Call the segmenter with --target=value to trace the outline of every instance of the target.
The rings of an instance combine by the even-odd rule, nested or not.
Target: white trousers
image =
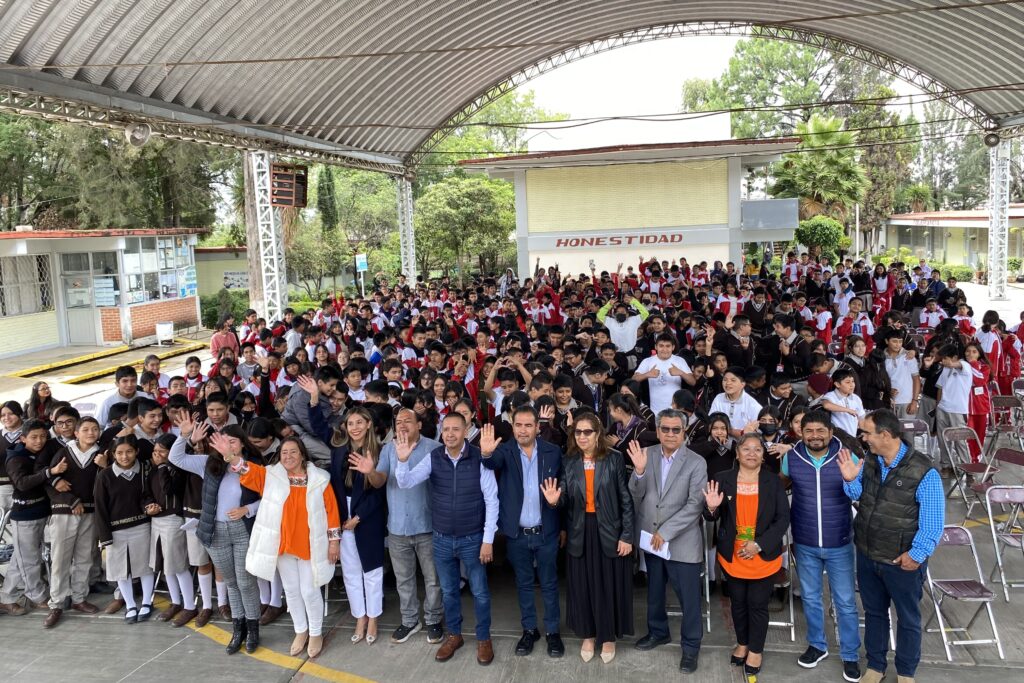
[[[353,531],[344,531],[342,535],[341,550],[341,559],[343,578],[352,615],[356,618],[367,616],[375,618],[381,616],[383,599],[383,566],[368,572],[363,571]]]
[[[295,633],[302,633],[308,631],[310,636],[321,636],[324,612],[324,603],[320,588],[314,584],[311,561],[300,559],[293,555],[285,554],[278,558],[278,568],[288,605],[288,611],[292,618]]]

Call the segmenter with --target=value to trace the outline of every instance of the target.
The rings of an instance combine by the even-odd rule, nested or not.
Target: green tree
[[[498,256],[503,252],[515,227],[514,210],[514,195],[511,185],[506,182],[475,176],[471,177],[450,177],[429,186],[418,202],[416,216],[417,256],[421,272],[427,273],[435,266],[454,265],[461,283],[465,275],[470,255],[476,255],[480,264],[496,264]]]
[[[900,189],[910,181],[910,165],[915,153],[914,145],[907,143],[915,127],[913,119],[904,121],[899,114],[885,106],[897,94],[886,86],[877,86],[877,90],[867,95],[877,100],[877,104],[853,107],[846,126],[857,131],[857,143],[863,146],[859,155],[859,162],[864,168],[867,181],[860,212],[860,228],[868,237],[860,243],[866,245],[869,252],[876,250],[887,219],[894,213]]]
[[[319,167],[316,178],[316,205],[319,212],[322,228],[325,236],[335,231],[339,222],[335,191],[334,174],[331,166],[324,164]]]
[[[843,244],[846,239],[843,224],[831,217],[824,215],[817,215],[806,220],[801,220],[794,234],[795,240],[807,247],[810,253],[815,255],[826,253],[834,258],[834,254]]]
[[[852,147],[857,138],[855,133],[843,129],[843,121],[838,118],[815,115],[808,122],[799,124],[796,132],[801,139],[798,152],[784,155],[783,160],[773,169],[774,180],[768,192],[775,197],[800,199],[800,217],[805,219],[818,215],[826,215],[843,222],[856,204],[861,201],[868,184],[864,169],[858,162],[856,149]]]
[[[290,274],[303,288],[311,300],[318,299],[328,280],[341,273],[351,262],[352,253],[343,239],[324,239],[323,229],[318,218],[307,222],[300,215],[296,220],[294,233],[287,251],[287,264]]]

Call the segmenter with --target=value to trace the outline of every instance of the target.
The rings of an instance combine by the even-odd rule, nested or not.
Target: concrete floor
[[[440,664],[432,660],[436,646],[427,644],[423,631],[401,646],[389,643],[388,636],[398,624],[397,594],[388,586],[385,593],[385,611],[380,623],[381,639],[373,645],[349,643],[354,624],[339,589],[332,585],[330,611],[325,623],[326,647],[315,662],[287,655],[293,632],[287,616],[263,629],[263,646],[253,655],[226,656],[223,650],[231,625],[218,619],[199,631],[190,628],[176,629],[156,621],[126,626],[120,617],[67,615],[56,629],[42,629],[43,611],[20,617],[0,616],[0,637],[6,656],[0,659],[0,680],[39,683],[66,680],[70,669],[77,681],[180,682],[184,677],[196,675],[223,682],[326,680],[356,683],[364,681],[434,683],[564,680],[588,681],[647,681],[678,677],[679,646],[675,644],[644,653],[632,649],[632,641],[645,633],[646,588],[635,589],[635,635],[621,644],[615,661],[605,666],[598,658],[585,665],[578,655],[580,641],[566,631],[566,657],[552,661],[539,645],[531,657],[516,657],[513,650],[521,631],[511,567],[500,563],[490,569],[495,660],[489,668],[480,667],[475,660],[475,642],[471,637],[451,662]],[[1010,670],[1024,676],[1024,592],[1016,591],[1008,604],[1000,597],[994,606],[1007,658],[1002,662],[992,646],[954,647],[954,663],[947,663],[938,634],[925,634],[919,681],[954,682],[969,676],[973,682],[1006,681]],[[795,600],[797,639],[791,642],[788,628],[770,628],[761,680],[809,681],[842,680],[838,656],[833,654],[812,671],[800,669],[794,660],[805,649],[800,599]],[[741,681],[743,676],[727,662],[733,642],[727,602],[717,593],[712,596],[712,631],[704,636],[699,671],[692,681]],[[931,563],[936,576],[965,573],[964,558],[942,548]],[[971,523],[985,572],[994,565],[987,525]],[[471,596],[464,597],[465,633],[471,634],[473,625]],[[963,514],[962,502],[950,501],[947,519],[959,522]],[[1016,576],[1024,575],[1024,560],[1019,556],[1008,560]],[[972,630],[973,637],[987,637],[988,627],[983,618]],[[949,613],[966,619],[969,612],[955,604]],[[831,651],[836,652],[832,622],[827,625]],[[933,613],[927,595],[922,608],[926,619]],[[93,601],[102,606],[109,596],[93,596]],[[673,635],[678,643],[678,619],[673,619]],[[784,612],[771,615],[774,620],[787,616]]]

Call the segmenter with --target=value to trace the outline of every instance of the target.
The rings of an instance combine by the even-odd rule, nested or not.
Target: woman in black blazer
[[[706,488],[704,518],[718,521],[718,560],[727,576],[732,615],[737,641],[731,660],[734,665],[743,665],[748,683],[755,683],[761,667],[763,650],[769,621],[768,604],[773,588],[773,577],[781,567],[784,536],[789,524],[789,504],[780,478],[763,465],[765,456],[761,434],[749,433],[740,437],[737,448],[738,468],[718,473]]]
[[[585,663],[594,657],[596,645],[601,645],[600,657],[606,664],[615,657],[615,640],[633,634],[632,563],[631,553],[634,540],[634,510],[622,454],[607,448],[603,426],[597,414],[582,411],[570,424],[570,446],[565,458],[565,491],[560,501],[567,509],[568,592],[567,601],[567,623],[583,641],[580,654]]]

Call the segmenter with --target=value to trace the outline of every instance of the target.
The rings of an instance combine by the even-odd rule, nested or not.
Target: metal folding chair
[[[1019,395],[992,395],[991,400],[991,411],[987,434],[991,438],[985,449],[991,449],[995,448],[999,436],[1005,434],[1015,438],[1022,449],[1024,449],[1024,436],[1022,436],[1022,417],[1024,417],[1024,401]]]
[[[1013,380],[1011,387],[1013,394],[1019,396],[1024,397],[1024,378]]]
[[[911,443],[916,449],[916,438],[920,436],[924,438],[924,445],[923,452],[928,453],[931,451],[931,438],[929,426],[924,420],[910,418],[902,420],[901,424],[904,434],[909,437]]]
[[[990,395],[994,397],[995,396],[1001,395],[1001,391],[997,382],[993,380],[988,381],[988,386],[990,393]]]
[[[928,586],[935,612],[925,625],[926,632],[941,634],[948,662],[953,660],[951,645],[996,645],[1001,660],[1005,658],[992,607],[996,595],[986,587],[973,539],[968,529],[962,526],[945,526],[938,547],[947,548],[957,547],[969,549],[978,577],[936,579],[933,575],[934,562],[928,562],[927,573]],[[953,626],[948,616],[942,611],[943,602],[947,599],[968,603],[974,603],[979,605],[965,627]],[[992,633],[992,638],[971,639],[969,631],[983,610],[986,610]],[[956,633],[964,633],[966,640],[950,640]],[[929,629],[928,624],[937,619],[939,629]],[[957,567],[967,567],[966,562],[958,562]]]
[[[842,356],[844,348],[844,341],[832,341],[828,347],[829,353],[834,356],[838,357]]]
[[[1004,550],[1009,549],[1021,552],[1024,561],[1024,520],[1022,520],[1022,508],[1024,508],[1024,485],[994,485],[985,492],[986,505],[989,517],[988,522],[995,555],[995,566],[989,576],[989,581],[996,580],[1002,585],[1005,601],[1010,602],[1010,590],[1016,588],[1024,588],[1024,578],[1008,578],[1005,567]],[[1005,519],[997,522],[995,505],[1001,506],[1005,512]],[[1013,459],[1024,465],[1024,452],[1013,451]],[[1012,449],[999,449],[1001,453]],[[1005,462],[1011,462],[1008,458]]]
[[[787,588],[788,600],[788,620],[784,621],[769,621],[769,627],[775,627],[788,628],[790,632],[790,638],[791,642],[795,642],[795,616],[792,577],[795,572],[795,556],[788,536],[784,538],[783,543],[789,558],[789,566],[781,568],[775,576],[775,587]]]
[[[951,497],[954,491],[959,491],[967,509],[966,514],[968,518],[975,504],[968,497],[969,486],[968,477],[975,477],[978,482],[985,483],[1000,470],[989,461],[982,460],[977,463],[972,463],[969,458],[969,452],[967,444],[973,441],[977,446],[979,453],[983,453],[982,444],[974,430],[968,427],[949,427],[942,431],[941,438],[946,442],[954,470],[954,482],[947,493],[947,497]],[[962,448],[956,444],[963,444]]]

